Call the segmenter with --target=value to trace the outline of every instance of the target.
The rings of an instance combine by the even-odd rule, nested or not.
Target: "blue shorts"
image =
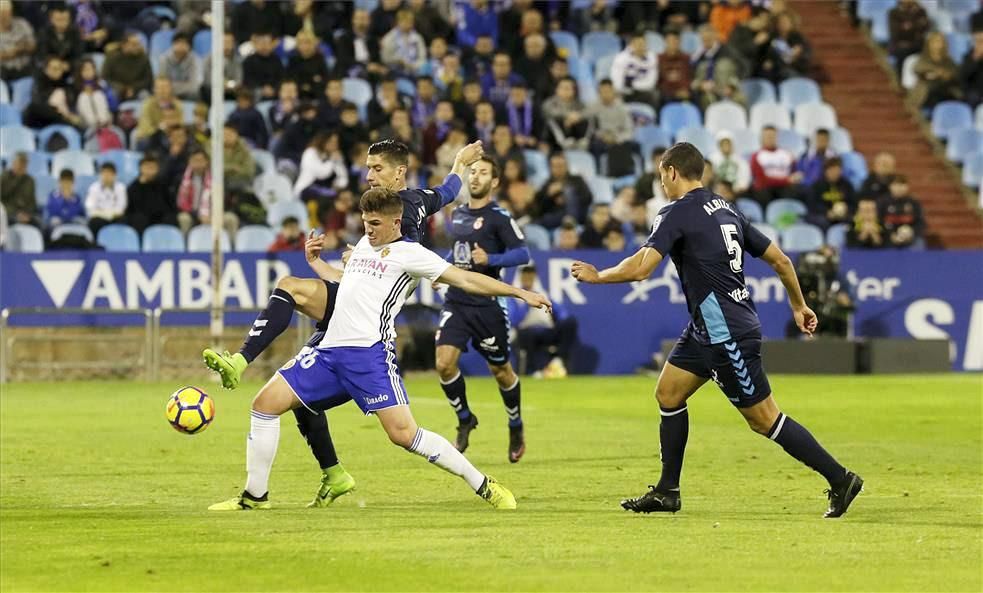
[[[771,393],[770,385],[762,366],[761,355],[761,335],[756,333],[718,344],[701,344],[692,336],[688,328],[680,337],[669,356],[668,363],[701,377],[713,380],[724,393],[730,402],[737,407],[749,407],[767,398]]]
[[[436,333],[435,340],[437,346],[450,345],[463,352],[467,352],[469,342],[491,366],[502,366],[509,362],[511,354],[509,340],[510,326],[508,316],[504,309],[496,303],[482,306],[477,306],[454,303],[445,303],[442,310],[439,328]]]
[[[321,411],[341,405],[351,400],[366,414],[399,405],[408,405],[408,398],[397,366],[394,350],[380,342],[370,347],[343,347],[320,349],[306,347],[278,371],[304,406],[313,411]]]

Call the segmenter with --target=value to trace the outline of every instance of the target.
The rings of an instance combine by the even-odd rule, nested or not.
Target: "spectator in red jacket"
[[[300,228],[299,221],[296,217],[289,216],[284,218],[281,224],[281,229],[275,240],[268,248],[268,252],[299,251],[303,251],[305,247],[305,238]]]
[[[790,187],[799,183],[802,178],[801,173],[794,171],[795,157],[788,151],[777,146],[777,129],[773,126],[766,126],[762,129],[761,144],[761,149],[752,155],[751,164],[753,196],[762,206],[766,206],[770,201],[786,196]]]
[[[690,56],[681,50],[681,40],[679,32],[672,30],[665,34],[666,47],[664,52],[658,56],[659,78],[657,87],[663,103],[688,100],[690,95],[690,88],[693,78],[692,66],[690,60]]]

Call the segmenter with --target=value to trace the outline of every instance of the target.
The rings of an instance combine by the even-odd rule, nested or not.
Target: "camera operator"
[[[850,323],[850,316],[855,307],[851,296],[848,291],[849,285],[840,275],[840,261],[838,252],[834,247],[826,245],[814,251],[801,254],[797,262],[796,269],[805,299],[807,305],[817,313],[819,324],[815,334],[822,336],[847,337]],[[801,334],[790,319],[786,329],[786,335],[791,338]]]

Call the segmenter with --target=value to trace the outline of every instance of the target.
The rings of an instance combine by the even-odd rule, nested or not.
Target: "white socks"
[[[248,475],[245,490],[255,498],[259,498],[268,493],[268,482],[273,462],[277,451],[280,429],[280,416],[275,416],[252,410],[250,432],[247,438],[247,447],[246,462]]]
[[[450,473],[462,477],[476,493],[485,481],[485,476],[478,470],[445,438],[437,434],[419,427],[412,444],[407,450],[426,458],[430,462]]]

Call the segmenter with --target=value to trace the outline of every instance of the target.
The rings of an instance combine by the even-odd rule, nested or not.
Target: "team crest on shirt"
[[[390,248],[388,247],[384,247],[380,254],[380,257],[383,258],[387,257],[390,253]]]
[[[473,230],[478,230],[482,228],[484,222],[483,217],[479,217],[474,221],[473,226]]]

